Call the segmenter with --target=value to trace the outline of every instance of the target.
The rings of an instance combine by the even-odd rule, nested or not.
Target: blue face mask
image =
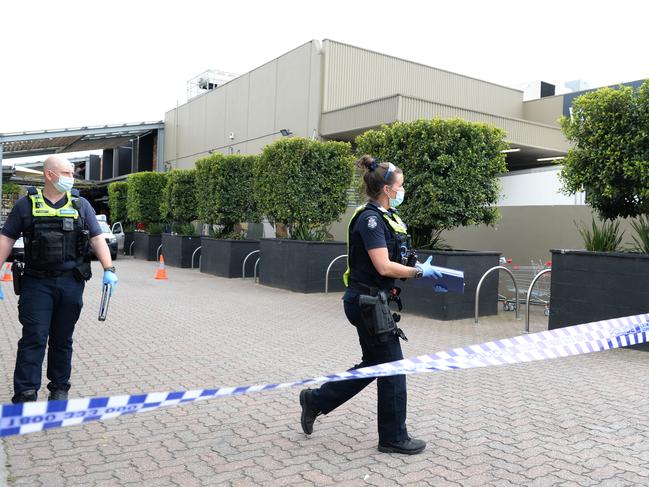
[[[58,192],[64,193],[71,190],[74,184],[74,178],[63,176],[59,176],[59,181],[52,183]]]
[[[391,198],[389,199],[389,203],[392,208],[396,208],[397,207],[403,202],[405,195],[405,190],[401,190],[396,192],[396,196],[395,198]]]

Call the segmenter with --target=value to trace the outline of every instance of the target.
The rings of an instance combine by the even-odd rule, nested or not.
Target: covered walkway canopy
[[[4,159],[72,152],[111,149],[128,144],[132,139],[143,136],[156,130],[161,138],[164,127],[164,121],[156,122],[128,123],[117,125],[110,125],[23,132],[9,133],[0,133],[0,163]],[[158,149],[158,161],[162,161],[163,140],[159,138]]]

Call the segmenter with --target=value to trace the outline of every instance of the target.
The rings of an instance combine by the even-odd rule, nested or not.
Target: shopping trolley
[[[518,296],[514,296],[516,292],[512,281],[509,280],[501,281],[498,300],[503,303],[503,310],[508,311],[512,311],[516,310],[517,306],[526,302],[528,290],[533,280],[537,274],[543,270],[551,268],[551,262],[547,262],[531,260],[529,265],[522,265],[514,264],[511,259],[506,259],[502,257],[500,264],[510,270],[516,279],[519,289]],[[530,299],[530,305],[544,306],[544,315],[549,317],[550,311],[550,273],[547,273],[539,278],[531,292]]]

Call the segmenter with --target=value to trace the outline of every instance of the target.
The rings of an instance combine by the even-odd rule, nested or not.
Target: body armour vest
[[[344,282],[346,287],[349,287],[350,282],[359,282],[367,285],[368,277],[364,271],[356,266],[354,261],[355,253],[360,250],[355,247],[362,246],[362,242],[353,242],[352,235],[354,225],[363,212],[367,211],[371,211],[379,216],[379,220],[383,222],[389,229],[390,237],[386,243],[390,260],[394,262],[405,264],[404,257],[408,253],[409,239],[406,225],[401,219],[396,212],[381,211],[374,203],[370,202],[357,208],[349,222],[347,233],[348,250],[347,257],[347,269],[343,277]]]
[[[57,209],[53,208],[46,203],[41,190],[32,187],[28,189],[28,195],[32,204],[32,225],[23,233],[24,237],[26,267],[38,270],[50,270],[69,262],[80,265],[87,259],[89,251],[89,232],[76,206],[77,196],[70,192],[66,192],[67,203],[62,207]]]

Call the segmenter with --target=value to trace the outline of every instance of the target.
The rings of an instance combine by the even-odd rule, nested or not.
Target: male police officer
[[[44,187],[42,191],[30,187],[27,195],[17,201],[0,232],[0,266],[7,258],[15,242],[22,232],[25,244],[25,268],[21,281],[21,292],[18,306],[23,338],[19,340],[14,379],[14,403],[36,401],[41,382],[41,369],[49,336],[47,372],[50,401],[67,399],[70,383],[73,331],[80,314],[85,283],[90,277],[89,244],[104,268],[103,282],[109,284],[112,292],[117,281],[108,246],[104,240],[93,209],[87,201],[72,190],[74,173],[72,163],[59,156],[51,156],[44,161]],[[0,299],[4,296],[0,287]]]

